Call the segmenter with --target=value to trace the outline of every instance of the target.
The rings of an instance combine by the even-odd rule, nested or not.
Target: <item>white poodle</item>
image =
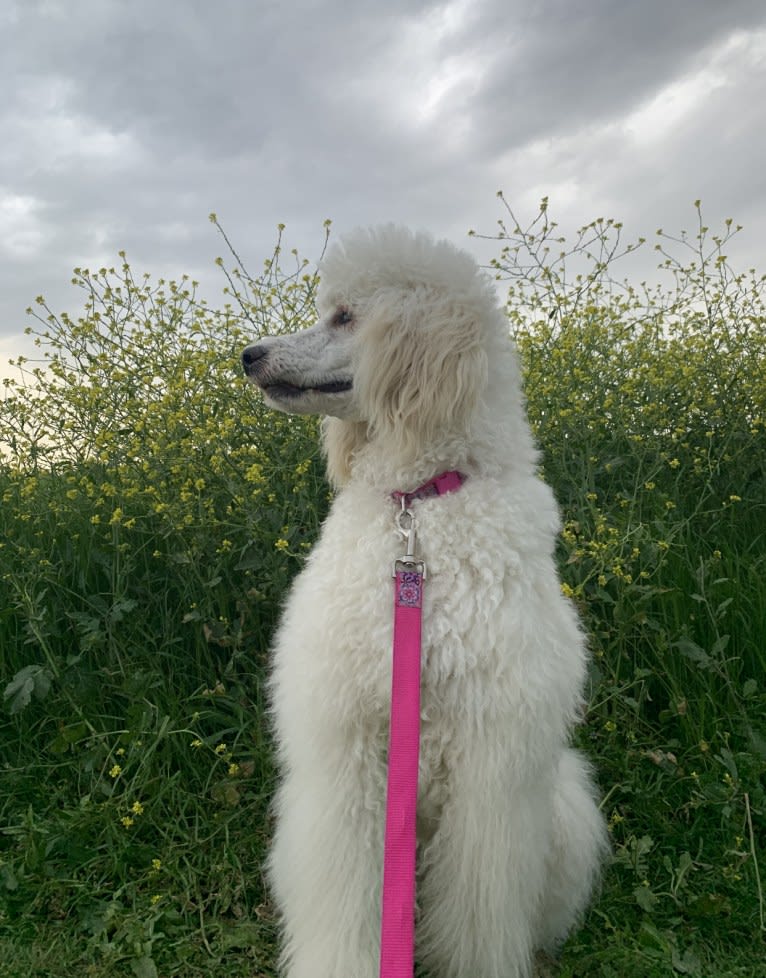
[[[318,324],[300,333],[263,338],[242,354],[247,377],[262,389],[268,404],[284,412],[325,414],[322,434],[330,478],[339,490],[308,563],[293,585],[275,643],[271,690],[281,773],[269,875],[284,927],[283,973],[291,978],[377,978],[392,640],[392,564],[403,550],[392,492],[414,490],[448,470],[465,476],[459,491],[413,500],[420,553],[427,565],[423,614],[422,723],[418,810],[417,957],[432,978],[526,978],[538,949],[555,949],[584,912],[608,846],[587,763],[567,742],[581,711],[586,652],[575,611],[561,591],[552,555],[560,521],[552,493],[536,474],[537,455],[525,415],[519,372],[505,317],[497,306],[493,286],[468,255],[430,237],[390,226],[354,233],[333,248],[322,264]]]

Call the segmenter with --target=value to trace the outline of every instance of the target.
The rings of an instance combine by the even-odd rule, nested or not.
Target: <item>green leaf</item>
[[[12,715],[18,713],[29,704],[33,695],[40,700],[44,699],[50,690],[52,678],[48,668],[36,664],[27,666],[18,671],[4,690],[3,698],[9,702],[8,707],[9,711]]]
[[[643,886],[634,887],[634,896],[638,905],[646,912],[649,913],[653,911],[658,901],[658,897],[653,892],[650,887]]]
[[[717,657],[725,650],[729,643],[730,639],[730,635],[726,634],[718,638],[711,649],[711,657]]]
[[[6,890],[11,892],[16,890],[18,887],[18,881],[10,866],[11,865],[4,864],[0,866],[0,883]]]
[[[696,975],[701,973],[701,962],[698,956],[692,950],[688,950],[682,954],[673,946],[671,955],[673,970],[681,974]]]
[[[58,735],[50,744],[49,749],[53,754],[62,754],[66,752],[70,746],[79,742],[88,735],[88,725],[84,722],[79,722],[61,729]]]
[[[155,964],[152,958],[144,955],[130,962],[130,966],[136,978],[158,978],[158,972]]]
[[[702,669],[707,670],[713,669],[715,665],[714,661],[708,653],[698,645],[691,640],[684,637],[673,643],[672,647],[677,648],[681,655],[693,662],[697,663]]]

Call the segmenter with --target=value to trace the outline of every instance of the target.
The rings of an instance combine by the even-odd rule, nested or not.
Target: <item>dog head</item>
[[[333,246],[320,269],[321,280],[317,303],[320,319],[312,328],[293,334],[265,338],[245,349],[242,360],[247,378],[259,386],[270,406],[286,412],[323,414],[355,426],[356,433],[363,429],[366,442],[385,441],[387,453],[411,458],[448,438],[465,437],[478,398],[485,386],[488,366],[486,333],[497,320],[496,300],[491,286],[470,256],[443,242],[391,226],[376,229],[356,231]]]
[[[334,314],[324,317],[313,327],[294,334],[267,337],[247,347],[241,355],[246,377],[261,389],[269,406],[290,413],[333,415],[345,419],[353,414],[353,317],[345,310],[337,310]]]

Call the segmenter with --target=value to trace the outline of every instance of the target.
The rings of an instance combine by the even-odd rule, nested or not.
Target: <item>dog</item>
[[[293,334],[266,337],[243,350],[244,372],[262,391],[268,406],[289,413],[322,415],[322,440],[329,477],[337,492],[317,543],[291,589],[274,643],[270,692],[281,781],[275,799],[275,833],[267,871],[283,927],[282,969],[287,978],[376,978],[378,970],[392,640],[392,566],[402,549],[392,492],[412,492],[419,547],[428,569],[423,598],[421,741],[417,819],[417,959],[433,978],[529,978],[538,950],[554,952],[585,912],[609,845],[588,763],[569,743],[572,726],[581,718],[587,653],[576,611],[562,592],[552,553],[561,522],[552,492],[537,473],[538,455],[526,417],[519,367],[492,282],[467,254],[426,234],[386,226],[352,233],[333,246],[321,265],[317,325]],[[442,496],[416,491],[444,472],[460,473],[461,488]]]

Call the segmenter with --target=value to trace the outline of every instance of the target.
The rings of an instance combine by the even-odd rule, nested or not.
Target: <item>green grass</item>
[[[301,264],[282,274],[277,251],[253,277],[238,262],[229,272],[229,305],[214,311],[196,302],[193,284],[135,279],[129,267],[75,274],[88,306],[80,320],[56,317],[40,302],[34,328],[43,363],[22,363],[25,380],[7,385],[0,411],[0,678],[6,693],[0,724],[0,976],[273,976],[277,933],[262,874],[275,776],[263,697],[268,645],[285,589],[317,534],[328,500],[313,422],[270,414],[237,378],[237,356],[247,334],[301,326],[310,319],[316,281]],[[618,225],[596,221],[563,247],[544,208],[529,228],[501,224],[496,273],[509,279],[508,319],[524,364],[530,416],[544,452],[544,472],[562,503],[565,521],[559,555],[565,589],[580,608],[593,649],[589,711],[576,737],[596,765],[615,852],[599,897],[557,964],[559,977],[760,976],[764,970],[764,813],[766,809],[766,331],[761,278],[733,273],[721,251],[731,233],[658,240],[672,288],[653,293],[616,282],[611,271],[623,248]]]

